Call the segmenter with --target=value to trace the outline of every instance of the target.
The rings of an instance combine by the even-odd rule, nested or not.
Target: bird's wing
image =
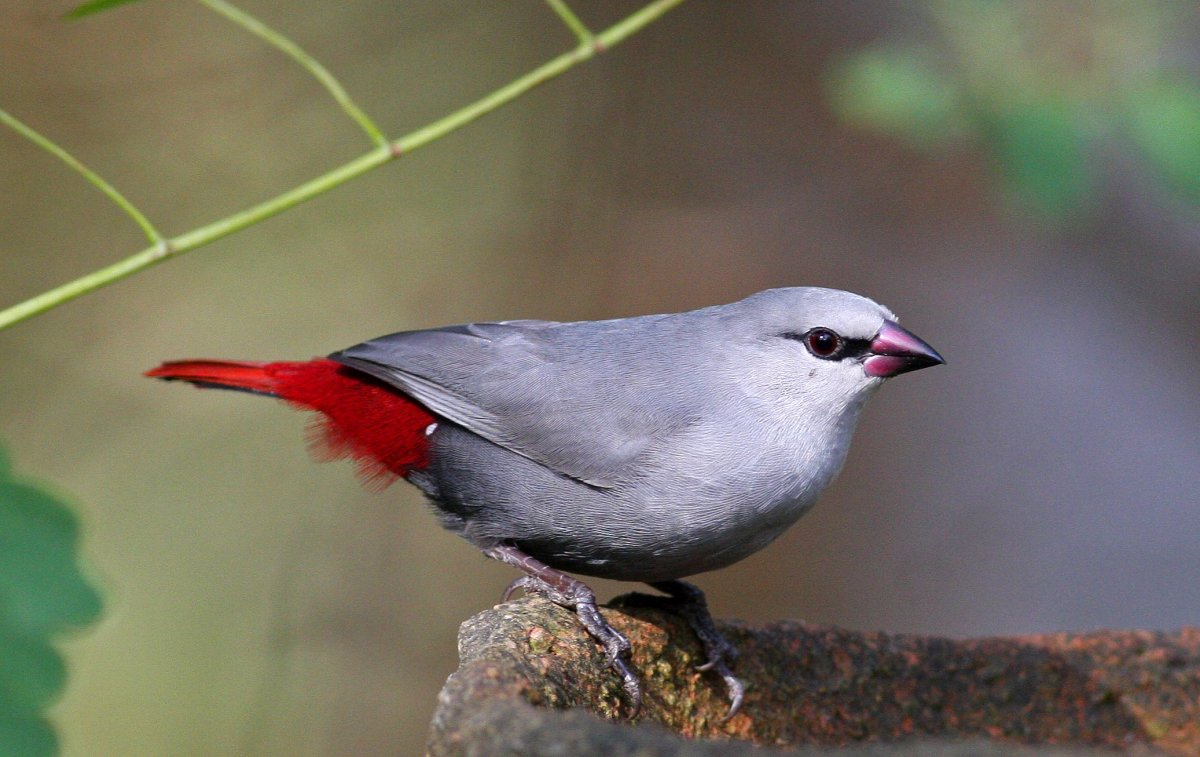
[[[480,323],[387,335],[332,354],[331,358],[402,389],[435,413],[491,441],[591,486],[614,487],[631,476],[630,463],[650,447],[692,423],[682,392],[663,374],[665,360],[630,360],[628,330],[605,322],[568,324],[539,321],[514,321],[498,323]],[[644,356],[656,356],[652,343],[637,350]]]

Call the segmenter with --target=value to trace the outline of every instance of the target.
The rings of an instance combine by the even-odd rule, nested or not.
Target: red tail
[[[204,387],[236,389],[278,397],[278,384],[270,363],[241,361],[203,360],[186,360],[167,362],[145,373],[144,376],[172,380],[182,380]]]
[[[428,464],[427,428],[438,419],[406,395],[373,378],[326,358],[303,362],[252,362],[217,360],[192,360],[168,362],[145,373],[148,377],[186,381],[201,387],[233,389],[277,397],[299,407],[319,412],[323,417],[311,429],[309,445],[318,459],[327,460],[346,457],[354,459],[365,482],[384,485]]]

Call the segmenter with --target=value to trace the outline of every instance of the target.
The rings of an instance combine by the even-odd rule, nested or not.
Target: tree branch
[[[615,46],[661,17],[684,0],[654,0],[601,33],[476,101],[395,141],[385,144],[343,165],[260,204],[168,239],[163,239],[136,209],[97,176],[91,180],[140,222],[154,244],[132,256],[0,311],[1,330],[139,272],[161,262],[198,248],[266,219],[339,186],[400,156],[430,143],[511,102],[535,87],[594,57],[599,52]],[[32,130],[13,127],[74,166],[80,164],[48,140],[31,137]],[[221,0],[200,0],[211,6]],[[14,125],[15,119],[6,116],[4,122]]]
[[[137,223],[152,244],[161,245],[164,239],[145,215],[114,187],[63,148],[0,108],[0,121],[41,148],[57,157],[105,194]]]
[[[339,81],[318,61],[289,39],[240,9],[223,0],[198,0],[204,5],[227,18],[286,54],[310,72],[331,95],[346,114],[358,124],[377,146],[388,145],[388,140],[372,120],[355,104]]]
[[[581,44],[592,44],[594,36],[587,27],[569,7],[564,0],[545,0],[548,4],[577,38]]]

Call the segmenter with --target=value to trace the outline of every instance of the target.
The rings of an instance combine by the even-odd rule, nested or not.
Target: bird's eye
[[[804,342],[812,354],[819,358],[832,358],[838,354],[842,346],[842,339],[838,334],[826,328],[816,328],[808,331],[804,338]]]

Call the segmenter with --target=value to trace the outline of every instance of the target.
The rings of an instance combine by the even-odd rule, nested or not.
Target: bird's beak
[[[885,378],[936,365],[946,363],[941,355],[927,343],[894,322],[885,320],[881,328],[870,344],[869,353],[863,363],[864,370],[868,376]]]

